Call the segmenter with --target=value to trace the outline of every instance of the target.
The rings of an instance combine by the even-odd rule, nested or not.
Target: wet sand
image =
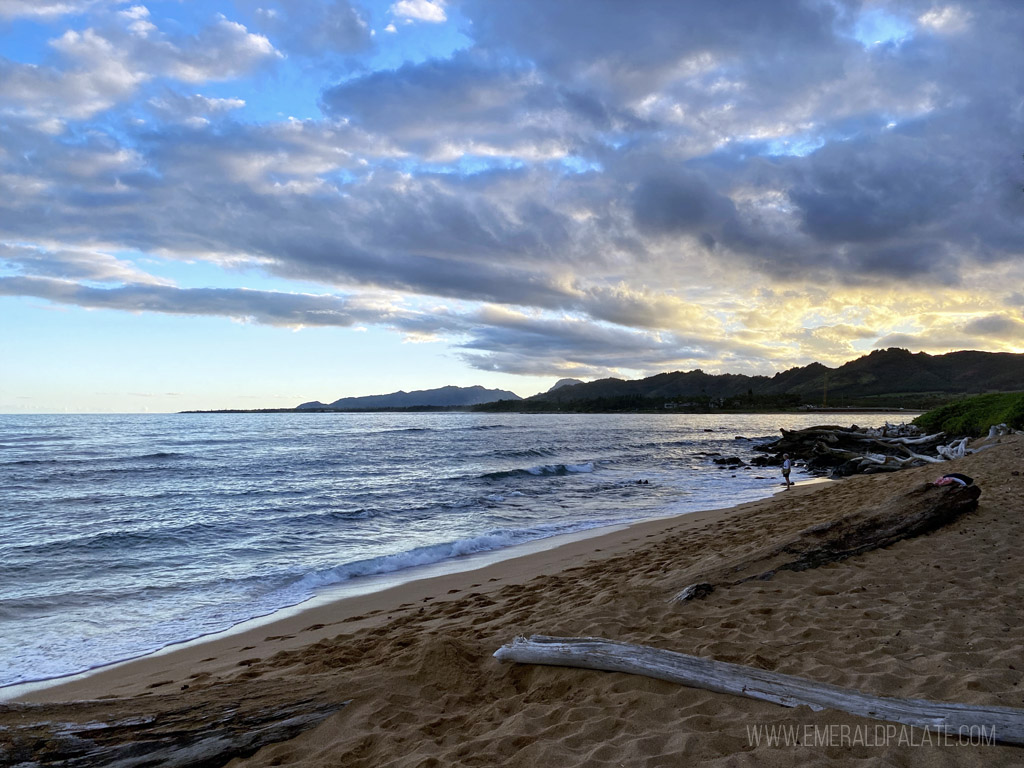
[[[1024,437],[1011,435],[980,454],[942,465],[804,486],[738,507],[649,522],[475,570],[401,585],[388,590],[322,605],[237,633],[144,658],[25,695],[33,720],[105,721],[194,706],[198,717],[211,702],[256,702],[270,708],[303,699],[348,704],[317,727],[230,764],[241,766],[677,766],[696,763],[725,766],[818,765],[1021,765],[1024,749],[948,741],[928,744],[916,730],[878,739],[877,721],[803,707],[794,709],[633,676],[584,670],[501,664],[491,654],[518,635],[601,636],[787,673],[880,695],[1024,708],[1024,642],[1020,630],[1024,599]],[[671,596],[728,560],[761,549],[811,526],[880,503],[950,470],[974,476],[983,493],[977,510],[933,533],[812,570],[778,573],[774,578],[718,589],[705,599],[679,605]],[[753,743],[769,729],[787,729],[801,737],[817,726],[819,743],[772,746]],[[24,720],[25,712],[0,713],[0,725]],[[83,709],[62,702],[100,700]]]

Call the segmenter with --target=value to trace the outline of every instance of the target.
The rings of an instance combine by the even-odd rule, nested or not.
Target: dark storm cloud
[[[458,52],[447,60],[405,65],[395,71],[383,71],[352,79],[324,91],[321,105],[326,114],[348,120],[365,130],[387,134],[402,147],[429,160],[455,154],[507,156],[535,160],[558,154],[589,151],[600,133],[623,134],[647,125],[630,109],[605,102],[591,92],[544,79],[528,64],[515,64],[480,52]]]
[[[532,375],[571,374],[580,377],[593,378],[618,375],[624,369],[649,373],[670,369],[702,367],[709,362],[731,357],[743,359],[764,355],[767,350],[726,336],[715,336],[696,333],[659,333],[595,323],[579,318],[550,318],[531,316],[491,309],[479,312],[468,318],[467,331],[470,338],[458,346],[466,351],[461,355],[471,366],[484,370]]]
[[[785,53],[789,59],[797,52],[810,49],[819,53],[832,42],[836,13],[831,3],[765,3],[758,0],[725,3],[679,2],[675,0],[625,4],[616,0],[595,0],[584,5],[533,0],[510,3],[492,3],[487,0],[469,0],[460,3],[461,10],[473,20],[475,37],[483,47],[527,57],[560,78],[573,79],[594,71],[615,80],[607,84],[649,88],[652,81],[671,76],[672,69],[691,52],[706,51],[719,55],[744,53],[751,56],[753,69],[770,68],[773,64],[759,54]]]
[[[875,139],[839,143],[823,148],[807,160],[804,177],[789,190],[790,200],[802,210],[804,229],[818,241],[826,243],[846,242],[850,243],[885,242],[895,236],[912,234],[947,220],[969,187],[970,177],[967,171],[950,164],[948,156],[942,164],[933,156],[934,148],[912,137],[886,134]]]
[[[683,234],[697,235],[706,249],[712,249],[718,241],[727,236],[731,239],[739,232],[735,205],[728,197],[715,191],[700,174],[681,169],[675,174],[663,172],[644,177],[637,185],[632,195],[633,218],[642,233],[654,236],[669,236]]]
[[[549,375],[553,371],[564,373],[574,371],[580,376],[591,377],[606,376],[621,368],[656,369],[685,360],[707,357],[708,353],[699,347],[689,348],[677,338],[663,338],[653,334],[604,326],[577,320],[549,320],[492,312],[478,314],[471,339],[458,346],[466,350],[462,357],[475,368],[521,374]]]
[[[954,14],[926,3],[895,3],[861,8],[858,4],[794,3],[781,4],[595,3],[583,15],[576,6],[539,2],[500,6],[469,1],[463,9],[474,17],[478,38],[497,50],[515,50],[535,60],[541,73],[587,84],[604,75],[606,99],[627,99],[647,93],[674,107],[676,145],[664,141],[658,149],[671,164],[674,151],[758,127],[761,134],[779,122],[782,138],[796,129],[807,133],[801,140],[823,145],[816,153],[754,168],[747,144],[726,145],[718,150],[718,194],[724,198],[733,186],[752,181],[784,191],[796,210],[791,233],[735,227],[728,204],[713,206],[712,192],[682,175],[631,179],[620,168],[608,180],[636,184],[633,199],[639,227],[649,233],[695,233],[706,246],[722,240],[707,223],[726,225],[734,257],[761,271],[801,272],[856,283],[875,269],[890,276],[945,282],[977,261],[1005,260],[1019,253],[1020,221],[1006,205],[1007,177],[1002,171],[1022,119],[1019,97],[1011,95],[1021,72],[1020,49],[1012,43],[1022,30],[1021,17],[1006,3],[989,3],[961,8],[969,33],[940,24]],[[851,38],[860,12],[889,12],[903,24],[918,27],[909,39],[866,47]],[[678,71],[697,53],[710,57],[706,72],[679,78]],[[651,114],[664,138],[669,113],[654,106]],[[998,75],[992,76],[992,61],[999,61]],[[728,157],[740,161],[726,171]]]
[[[1024,339],[1024,321],[1000,315],[991,315],[975,319],[963,325],[963,331],[968,334],[974,336],[1001,338],[1009,340],[1017,340]]]

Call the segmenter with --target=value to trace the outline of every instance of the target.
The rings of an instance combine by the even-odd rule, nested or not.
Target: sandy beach
[[[1020,531],[1024,491],[1024,436],[997,438],[993,448],[944,465],[802,486],[753,503],[642,524],[475,570],[404,584],[384,591],[317,606],[251,629],[137,660],[26,695],[0,712],[0,727],[55,720],[64,723],[115,722],[168,711],[188,711],[199,726],[218,707],[282,709],[300,700],[319,706],[345,705],[309,731],[230,762],[231,766],[678,766],[692,764],[731,766],[846,765],[1010,766],[1024,763],[1024,749],[951,740],[939,744],[890,738],[879,742],[770,745],[756,740],[771,729],[876,735],[876,721],[830,711],[790,708],[624,674],[500,663],[491,654],[518,635],[595,636],[656,647],[803,677],[877,695],[1024,708],[1024,641],[1019,630],[1024,599],[1024,554]],[[717,589],[705,599],[680,604],[670,600],[679,590],[731,562],[848,512],[878,505],[949,470],[972,475],[982,490],[978,509],[937,531],[821,567]]]

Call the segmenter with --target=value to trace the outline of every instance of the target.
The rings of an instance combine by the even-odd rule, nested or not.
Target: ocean
[[[840,418],[834,415],[535,414],[388,414],[0,415],[0,686],[70,675],[194,639],[320,596],[337,585],[357,583],[370,590],[383,574],[413,574],[430,563],[456,570],[481,552],[502,552],[528,542],[642,520],[732,505],[770,495],[781,487],[777,468],[724,468],[713,461],[716,455],[751,460],[757,445],[779,436],[779,427],[800,428]],[[904,421],[898,413],[845,415],[864,427]]]

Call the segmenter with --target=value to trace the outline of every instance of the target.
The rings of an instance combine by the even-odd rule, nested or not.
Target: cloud
[[[531,163],[563,158],[596,142],[598,134],[622,133],[642,121],[628,111],[605,105],[591,93],[546,82],[529,66],[513,66],[476,53],[462,51],[443,61],[434,60],[350,79],[323,92],[321,106],[329,116],[349,120],[369,131],[384,133],[410,153],[430,162],[451,162],[465,156],[516,158]]]
[[[715,191],[701,174],[681,168],[674,172],[663,170],[646,175],[637,183],[632,195],[633,219],[640,230],[653,236],[670,236],[691,235],[696,237],[705,249],[712,250],[719,241],[735,239],[739,227],[735,205],[729,197]]]
[[[444,23],[447,19],[444,0],[400,0],[390,6],[389,12],[397,17],[430,23]]]
[[[712,327],[711,333],[670,333],[639,330],[589,321],[581,317],[532,315],[489,306],[471,317],[472,329],[469,339],[457,346],[466,351],[461,355],[471,366],[484,370],[529,375],[571,374],[583,378],[643,376],[666,370],[701,367],[711,370],[717,369],[722,358],[734,357],[746,359],[753,354],[766,354],[768,349],[717,334]]]
[[[167,39],[150,50],[140,51],[141,55],[158,68],[161,72],[184,82],[193,83],[233,79],[281,56],[265,36],[249,32],[244,25],[222,17],[211,25],[204,28],[197,34],[177,40]]]
[[[1024,321],[1003,315],[994,314],[974,319],[963,326],[964,333],[974,336],[990,337],[1010,341],[1018,341],[1024,338]]]
[[[11,268],[33,277],[49,277],[72,281],[79,280],[101,282],[135,282],[158,285],[170,283],[165,280],[151,276],[131,263],[99,251],[64,250],[52,251],[0,243],[0,263],[5,263]]]
[[[159,118],[167,123],[180,122],[196,125],[205,125],[208,121],[207,116],[220,116],[245,106],[245,100],[236,98],[212,98],[197,94],[186,95],[168,88],[160,95],[151,97],[147,102],[149,109]]]
[[[89,29],[82,33],[69,31],[51,44],[73,64],[67,69],[20,64],[0,58],[0,109],[40,120],[88,118],[129,97],[148,76],[125,62],[111,42]]]
[[[964,8],[956,5],[934,6],[917,18],[918,23],[941,33],[949,34],[962,33],[968,29],[972,14]]]
[[[74,13],[79,13],[98,4],[102,0],[0,0],[0,18],[17,18],[21,17],[36,18],[52,18]]]
[[[996,285],[1017,286],[1022,253],[1019,137],[1024,127],[1023,18],[1012,4],[854,3],[588,3],[585,21],[573,4],[528,0],[511,3],[460,1],[459,20],[472,44],[453,53],[380,66],[407,35],[371,44],[368,11],[348,1],[252,2],[238,6],[244,22],[217,16],[193,33],[141,6],[96,7],[79,25],[54,31],[48,59],[31,63],[0,59],[0,117],[5,129],[0,182],[13,193],[0,206],[0,225],[9,243],[34,246],[7,259],[18,271],[4,290],[47,291],[75,302],[156,311],[193,307],[234,316],[301,318],[321,305],[341,325],[350,325],[356,296],[378,291],[472,306],[448,311],[365,315],[403,333],[447,339],[476,366],[517,372],[649,370],[678,365],[756,369],[854,356],[876,344],[976,345],[1013,349],[1020,295],[972,301]],[[159,259],[259,270],[261,277],[346,292],[345,302],[228,293],[203,295],[153,285],[107,254],[134,249]],[[297,72],[320,89],[321,117],[301,121],[258,118],[272,111],[259,92]],[[391,5],[396,20],[444,21],[455,6],[422,2]],[[876,45],[857,38],[867,14],[878,14],[901,33]],[[81,288],[30,281],[31,277],[83,282]],[[96,294],[104,275],[125,285]],[[450,31],[422,25],[417,36]]]
[[[132,98],[145,83],[161,76],[192,84],[236,78],[281,56],[265,37],[251,33],[242,25],[222,17],[193,35],[170,36],[162,33],[148,20],[148,15],[135,7],[108,18],[104,28],[70,29],[49,41],[57,60],[43,65],[20,63],[0,58],[0,111],[35,120],[44,129],[48,122],[88,119]]]
[[[286,51],[308,57],[314,57],[327,53],[353,54],[371,48],[372,35],[367,23],[358,9],[346,0],[274,0],[267,2],[255,0],[244,4],[252,8],[261,28]]]
[[[344,298],[333,296],[318,296],[239,289],[183,289],[163,285],[129,284],[111,288],[95,288],[61,280],[33,277],[0,277],[0,295],[17,296],[32,296],[58,303],[93,309],[112,309],[134,312],[151,312],[182,315],[213,315],[277,326],[348,326],[366,319],[361,312],[353,312]]]

